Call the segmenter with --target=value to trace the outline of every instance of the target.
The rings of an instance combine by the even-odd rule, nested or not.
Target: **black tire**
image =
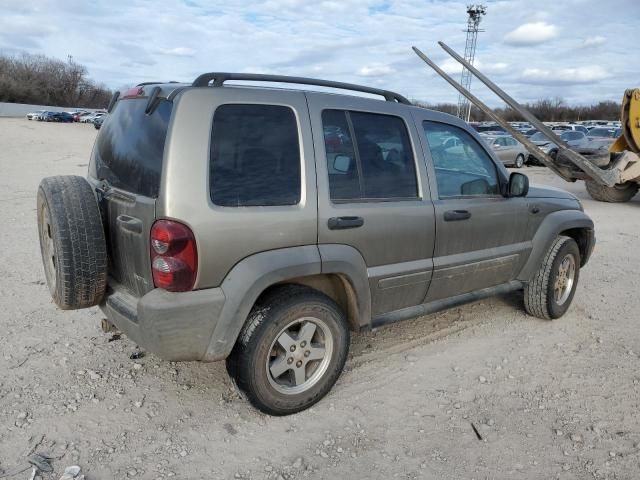
[[[550,154],[548,154],[551,159],[555,161],[557,158],[558,152],[557,150],[553,150],[548,153]]]
[[[599,184],[591,180],[585,180],[586,190],[593,199],[598,201],[614,203],[621,203],[630,201],[637,193],[639,187],[637,183],[629,182],[611,187]]]
[[[569,308],[573,299],[579,278],[580,266],[580,253],[577,243],[571,237],[560,236],[555,239],[544,258],[541,267],[524,289],[525,310],[531,315],[545,319],[555,319],[561,317]],[[572,282],[568,291],[568,296],[560,302],[556,301],[554,287],[558,278],[561,264],[568,255],[573,256],[574,268]]]
[[[514,167],[520,169],[518,168],[522,168],[524,166],[525,160],[524,156],[522,154],[518,154],[515,160]]]
[[[350,339],[350,334],[345,316],[340,308],[332,299],[317,291],[304,286],[286,285],[274,289],[261,297],[252,310],[226,363],[228,373],[248,399],[256,408],[265,413],[278,416],[292,414],[303,410],[313,405],[326,395],[341,374],[347,357]],[[315,364],[310,362],[309,366],[317,368],[324,364],[321,375],[304,391],[297,393],[283,393],[274,386],[277,380],[271,375],[269,367],[272,351],[279,345],[276,341],[287,326],[298,319],[308,318],[319,319],[327,327],[332,339],[332,348],[325,365],[324,359]],[[284,372],[288,379],[293,372],[293,365]],[[282,357],[295,356],[283,350]],[[314,375],[313,370],[306,381],[311,381]],[[298,353],[303,353],[304,348],[300,348]],[[296,343],[301,339],[297,336]]]
[[[65,310],[85,308],[97,305],[104,295],[107,281],[107,254],[105,236],[101,216],[97,202],[91,187],[85,178],[77,176],[57,176],[43,179],[39,187],[37,197],[37,211],[40,246],[47,284],[54,301],[60,308]]]

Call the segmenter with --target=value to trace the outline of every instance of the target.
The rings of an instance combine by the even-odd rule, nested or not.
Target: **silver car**
[[[505,165],[520,168],[524,165],[527,154],[525,147],[513,137],[508,135],[501,135],[497,136],[482,136],[497,156]]]

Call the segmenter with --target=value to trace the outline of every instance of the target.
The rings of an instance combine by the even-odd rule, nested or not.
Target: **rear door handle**
[[[455,221],[466,220],[471,218],[471,212],[464,210],[454,210],[450,211],[446,211],[444,214],[444,221]]]
[[[364,223],[364,218],[357,216],[344,216],[340,217],[333,217],[328,219],[328,228],[332,230],[348,229],[361,227]]]

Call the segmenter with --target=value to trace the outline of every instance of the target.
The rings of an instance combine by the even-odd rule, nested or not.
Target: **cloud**
[[[374,64],[376,63],[364,66],[358,71],[358,75],[366,77],[383,76],[395,73],[395,70],[391,66],[383,64]]]
[[[184,57],[193,57],[196,51],[187,47],[176,47],[169,49],[162,49],[158,50],[158,53],[165,55]]]
[[[205,70],[258,72],[311,77],[370,85],[402,93],[408,97],[433,103],[457,101],[457,92],[416,57],[409,46],[416,45],[459,80],[461,67],[438,49],[436,41],[443,40],[461,54],[464,50],[467,0],[315,0],[174,0],[154,3],[154,22],[149,22],[149,0],[114,0],[107,2],[20,0],[0,0],[0,53],[30,52],[65,60],[69,55],[87,67],[91,77],[113,88],[148,80],[169,79],[189,82]],[[510,95],[526,101],[562,95],[568,103],[588,103],[618,97],[636,72],[628,60],[628,48],[637,36],[638,0],[618,0],[621,9],[630,14],[616,17],[611,15],[611,1],[589,2],[589,8],[576,8],[585,0],[557,1],[491,0],[487,16],[482,21],[475,64],[480,70],[496,80]],[[593,66],[616,72],[588,88],[573,88],[576,79],[567,78],[566,67]],[[606,76],[605,71],[569,71],[569,75],[579,75],[578,83]],[[604,47],[595,48],[592,38],[607,36]],[[501,105],[496,96],[487,95],[489,106]],[[472,91],[483,93],[481,83],[473,80]],[[544,72],[533,71],[528,79],[521,73],[535,67]],[[557,40],[536,44],[549,37]]]
[[[509,71],[509,64],[504,62],[498,62],[490,63],[486,62],[481,59],[476,59],[473,65],[483,73],[497,75],[505,73]],[[459,75],[462,71],[462,65],[453,58],[447,58],[445,61],[439,64],[440,68],[450,75]]]
[[[536,22],[523,24],[507,34],[504,38],[505,43],[517,46],[524,46],[535,45],[543,43],[558,36],[560,30],[555,25],[544,22]]]
[[[599,46],[605,44],[607,40],[606,37],[597,35],[599,36],[594,36],[586,38],[583,42],[582,45],[584,47],[592,47]]]
[[[528,68],[523,71],[521,78],[521,82],[545,85],[564,85],[594,83],[612,77],[612,74],[599,65],[592,65],[583,67],[571,68],[546,69],[534,68]]]

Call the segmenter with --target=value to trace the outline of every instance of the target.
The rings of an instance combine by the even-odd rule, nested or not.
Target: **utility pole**
[[[466,33],[467,33],[464,56],[465,60],[473,66],[475,56],[478,33],[485,31],[478,28],[482,18],[486,13],[487,7],[480,4],[472,5],[467,5],[467,12],[468,16]],[[471,103],[460,93],[458,101],[457,116],[468,122],[470,119]],[[463,68],[461,76],[461,84],[465,89],[470,90],[472,75],[466,68]]]

